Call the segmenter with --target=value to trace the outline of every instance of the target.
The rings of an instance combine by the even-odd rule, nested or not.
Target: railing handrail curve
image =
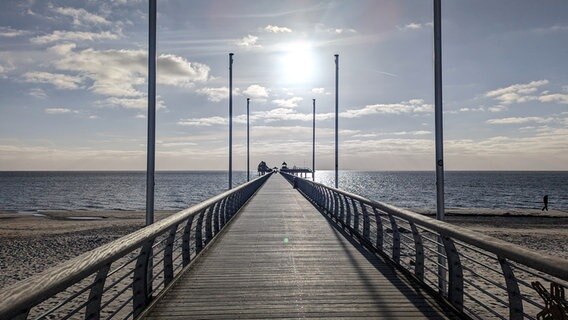
[[[95,272],[105,265],[117,260],[138,247],[143,243],[164,233],[171,227],[195,215],[220,200],[243,189],[259,180],[268,178],[269,174],[257,178],[206,200],[189,208],[185,209],[170,216],[122,237],[48,269],[38,274],[1,289],[0,295],[0,314],[8,314],[16,310],[24,309],[41,302],[47,297],[54,295]]]
[[[409,220],[447,236],[473,245],[504,258],[520,263],[568,282],[568,260],[563,259],[540,253],[503,240],[442,221],[418,214],[414,212],[381,202],[368,199],[358,195],[317,182],[312,181],[285,173],[288,175],[312,184],[320,186],[349,197],[398,217]]]

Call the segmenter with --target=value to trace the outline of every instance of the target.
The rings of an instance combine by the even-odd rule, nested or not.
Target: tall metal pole
[[[146,189],[146,225],[150,225],[154,223],[154,212],[155,160],[155,149],[156,101],[156,42],[157,0],[149,0],[149,36],[148,59],[148,119],[147,142],[147,166]]]
[[[338,115],[339,117],[338,108],[338,88],[339,66],[339,55],[335,53],[335,67],[336,65],[335,72],[335,188],[338,188]]]
[[[249,112],[250,98],[247,98],[247,182],[250,181],[250,124],[249,119],[250,121]]]
[[[442,90],[442,60],[441,15],[441,0],[434,0],[434,64],[435,86],[435,137],[436,141],[435,145],[436,161],[436,179],[437,209],[436,218],[443,221],[445,217],[444,200],[444,174],[443,151],[443,113],[442,105],[443,101]],[[445,270],[440,266],[445,265],[445,258],[441,255],[443,248],[439,245],[438,250],[440,254],[438,255],[439,267],[438,273],[439,275],[439,289],[445,293]]]
[[[315,130],[316,110],[316,99],[313,99],[313,139],[312,158],[312,180],[315,181]]]
[[[232,111],[233,113],[232,106],[232,73],[233,57],[234,53],[229,53],[229,121],[228,119],[229,125],[229,165],[228,190],[232,189]]]

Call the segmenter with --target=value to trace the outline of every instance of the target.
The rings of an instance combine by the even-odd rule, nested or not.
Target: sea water
[[[40,210],[145,210],[145,199],[146,177],[144,172],[84,172],[0,172],[0,210],[7,211],[34,212]],[[447,171],[445,175],[445,190],[446,206],[456,208],[489,208],[498,209],[517,208],[538,209],[542,208],[542,196],[549,194],[549,208],[557,210],[568,211],[568,172],[486,171]],[[382,172],[340,171],[339,188],[375,200],[406,208],[434,209],[436,198],[435,172]],[[182,210],[227,190],[228,184],[227,172],[217,171],[187,171],[181,172],[164,171],[156,173],[155,202],[156,210]],[[334,171],[317,171],[315,180],[333,187],[334,181]],[[233,179],[235,186],[246,182],[246,172],[234,172]]]

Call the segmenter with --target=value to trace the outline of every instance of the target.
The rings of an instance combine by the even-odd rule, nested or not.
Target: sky
[[[261,160],[278,167],[285,160],[289,165],[311,166],[312,138],[312,99],[316,99],[316,168],[334,168],[335,73],[334,54],[339,54],[339,168],[353,170],[434,170],[434,100],[432,0],[299,1],[206,1],[158,0],[158,60],[156,169],[161,170],[227,170],[228,162],[228,53],[234,52],[233,77],[234,169],[246,169],[246,99],[251,98],[251,165],[254,169]],[[98,1],[63,1],[1,0],[0,9],[0,170],[142,170],[146,169],[148,1],[132,0]],[[515,0],[488,1],[444,0],[442,4],[444,157],[446,170],[568,170],[568,2]]]

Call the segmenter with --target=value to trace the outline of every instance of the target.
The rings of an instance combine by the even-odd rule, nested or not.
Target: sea
[[[8,212],[73,211],[77,210],[100,211],[114,210],[121,211],[145,210],[145,172],[121,171],[39,172],[0,172],[0,211]],[[445,203],[448,208],[541,209],[543,195],[549,195],[549,208],[568,212],[568,171],[555,172],[503,171],[446,171],[445,176]],[[358,171],[339,171],[339,188],[375,200],[406,208],[435,209],[436,197],[435,173],[428,171],[376,171],[372,172]],[[156,173],[155,210],[182,210],[227,190],[228,186],[228,172],[218,171],[161,171]],[[334,171],[316,171],[315,181],[334,186]],[[246,181],[246,172],[238,171],[233,173],[234,187]],[[251,173],[251,178],[257,177]]]

